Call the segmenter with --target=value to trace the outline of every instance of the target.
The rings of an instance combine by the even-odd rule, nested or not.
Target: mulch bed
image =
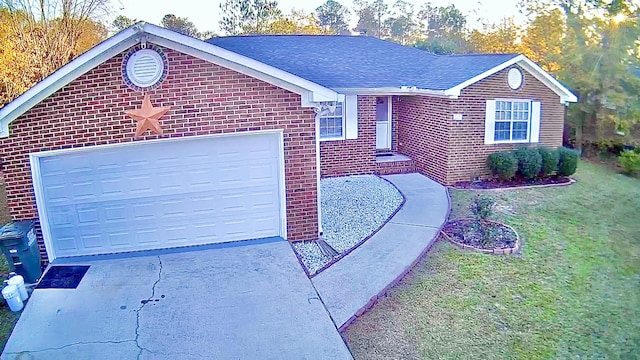
[[[495,179],[484,180],[476,182],[459,182],[454,184],[453,187],[457,189],[488,190],[487,189],[513,188],[530,186],[551,185],[563,185],[571,183],[572,181],[569,177],[555,176],[550,177],[530,180],[522,178],[518,178],[508,181],[502,181]]]
[[[469,246],[476,249],[492,250],[499,249],[516,249],[519,245],[519,239],[517,233],[511,228],[501,223],[491,221],[487,222],[488,233],[491,240],[486,244],[482,244],[482,234],[479,226],[474,219],[459,219],[453,220],[446,223],[442,230],[451,240],[457,243]]]

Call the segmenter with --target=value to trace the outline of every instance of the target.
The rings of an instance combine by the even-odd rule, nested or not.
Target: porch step
[[[376,155],[376,174],[380,175],[399,174],[417,172],[416,168],[415,163],[411,158],[405,155],[397,153],[384,153]]]

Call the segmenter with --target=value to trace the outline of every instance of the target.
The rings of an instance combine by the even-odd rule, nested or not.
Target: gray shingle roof
[[[422,89],[437,90],[447,90],[519,55],[512,54],[435,55],[422,50],[371,37],[361,36],[266,35],[259,36],[237,36],[213,38],[207,41],[212,44],[278,68],[331,89],[352,88],[374,88],[412,86]]]

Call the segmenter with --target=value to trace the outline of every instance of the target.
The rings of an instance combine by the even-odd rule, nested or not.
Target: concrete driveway
[[[78,288],[73,290],[53,289],[39,289],[34,291],[5,348],[2,359],[313,359],[353,359],[309,279],[305,275],[289,244],[280,238],[236,243],[188,251],[145,252],[131,256],[83,258],[73,263],[92,265]]]

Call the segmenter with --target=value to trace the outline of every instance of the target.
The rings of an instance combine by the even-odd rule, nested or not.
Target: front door
[[[392,115],[391,98],[390,96],[386,96],[382,97],[377,97],[376,100],[376,150],[391,150],[391,145],[392,121],[391,122]]]

